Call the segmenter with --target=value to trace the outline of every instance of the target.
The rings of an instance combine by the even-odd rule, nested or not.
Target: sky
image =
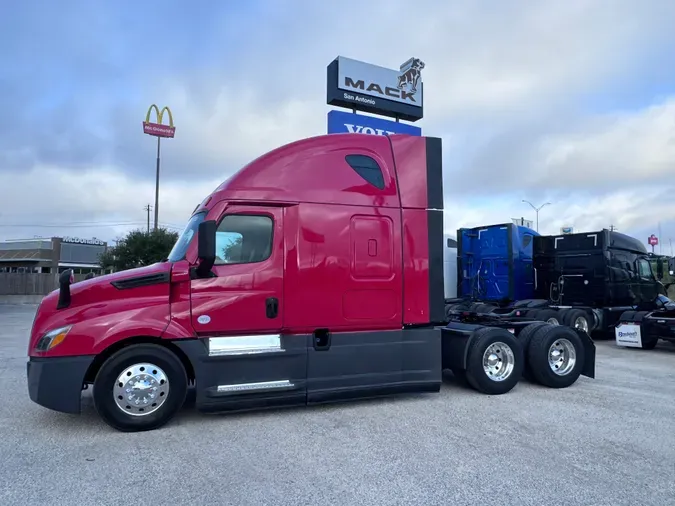
[[[587,232],[612,227],[646,241],[649,234],[660,234],[662,252],[669,254],[675,231],[675,2],[664,0],[503,0],[411,1],[385,0],[326,2],[295,0],[116,1],[30,0],[3,5],[0,26],[0,240],[69,235],[110,241],[146,224],[145,205],[154,203],[156,139],[142,134],[142,122],[151,103],[172,108],[177,136],[162,142],[159,224],[179,231],[199,202],[242,165],[271,149],[296,139],[326,133],[326,66],[339,55],[394,69],[413,55],[424,60],[424,118],[416,123],[425,134],[444,139],[445,230],[453,235],[457,228],[509,222],[512,218],[536,219],[525,199],[537,206],[550,201],[539,213],[540,233],[557,234],[564,225]]]

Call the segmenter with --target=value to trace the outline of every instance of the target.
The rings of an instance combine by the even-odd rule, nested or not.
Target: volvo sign
[[[327,118],[327,134],[344,133],[358,133],[374,135],[407,134],[417,136],[421,136],[421,128],[407,124],[364,115],[334,110],[328,113]]]

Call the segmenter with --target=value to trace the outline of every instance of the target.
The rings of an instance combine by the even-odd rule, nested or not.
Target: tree
[[[101,265],[104,269],[112,268],[114,272],[148,265],[161,261],[167,257],[178,238],[178,234],[163,228],[148,233],[142,230],[135,230],[130,232],[122,239],[118,240],[117,245],[111,248],[101,255],[99,260]]]
[[[239,235],[233,239],[230,239],[229,243],[224,246],[221,253],[225,263],[230,263],[235,262],[239,260],[241,255],[242,240],[242,236]]]

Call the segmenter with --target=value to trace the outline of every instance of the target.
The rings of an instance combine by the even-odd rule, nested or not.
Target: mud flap
[[[594,379],[595,377],[596,346],[590,336],[584,331],[578,329],[574,329],[584,345],[584,363],[581,375]]]

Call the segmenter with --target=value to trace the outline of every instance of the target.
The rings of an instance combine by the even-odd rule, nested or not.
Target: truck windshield
[[[204,221],[206,215],[205,211],[193,215],[188,222],[172,249],[168,256],[168,261],[173,262],[179,261],[185,258],[186,253],[192,239],[197,233],[200,223]]]

